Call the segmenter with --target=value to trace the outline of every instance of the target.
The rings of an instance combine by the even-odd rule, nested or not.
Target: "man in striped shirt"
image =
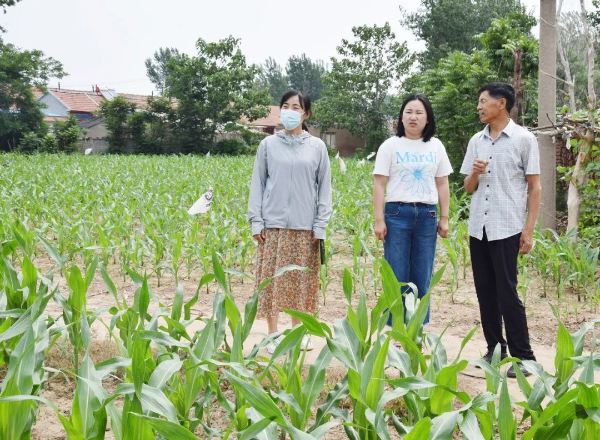
[[[501,344],[501,358],[507,357],[507,347],[512,356],[525,360],[536,360],[530,345],[525,309],[517,293],[517,261],[519,252],[524,255],[531,250],[533,243],[533,232],[539,211],[541,199],[539,152],[535,136],[511,120],[509,114],[515,102],[515,93],[512,85],[501,83],[492,83],[480,88],[477,110],[481,122],[487,124],[485,128],[471,138],[460,172],[465,175],[464,185],[467,192],[473,194],[470,208],[469,227],[471,258],[475,286],[480,308],[482,328],[487,342],[487,351],[484,360],[491,364],[492,354],[497,344]],[[510,377],[517,377],[512,365],[506,374]],[[519,367],[526,376],[531,374],[519,362]],[[503,320],[506,333],[506,341],[503,336],[502,325]]]

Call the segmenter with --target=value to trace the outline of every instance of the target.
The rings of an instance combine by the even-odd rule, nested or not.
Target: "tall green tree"
[[[145,64],[147,72],[147,76],[156,87],[162,96],[169,87],[169,79],[170,71],[168,65],[169,60],[173,58],[179,58],[182,56],[176,48],[159,48],[154,54],[152,58],[146,59]]]
[[[248,65],[239,47],[239,39],[229,37],[214,43],[199,39],[196,45],[197,56],[184,55],[178,59],[172,58],[167,65],[172,71],[167,96],[176,98],[178,103],[177,108],[178,117],[176,129],[179,149],[184,153],[207,153],[215,143],[216,134],[228,124],[236,122],[244,115],[250,120],[266,116],[271,99],[267,91],[256,87],[255,80],[259,68],[254,65]]]
[[[278,105],[281,97],[284,93],[290,89],[288,77],[284,74],[282,66],[277,63],[273,58],[269,57],[261,67],[259,73],[258,77],[260,85],[268,90],[272,100],[272,105]]]
[[[102,101],[100,108],[100,113],[104,118],[108,133],[107,139],[108,143],[108,153],[125,153],[129,151],[128,144],[130,138],[129,119],[131,115],[135,112],[136,105],[128,101],[123,96],[117,96],[111,101]]]
[[[82,131],[79,127],[77,118],[72,115],[65,121],[56,121],[53,126],[52,130],[56,143],[56,151],[68,153],[73,153],[77,151],[77,144]]]
[[[321,131],[333,127],[348,129],[352,134],[365,138],[365,149],[376,149],[381,141],[389,135],[386,125],[386,119],[396,117],[397,108],[390,108],[388,98],[393,88],[409,70],[414,61],[414,57],[410,55],[406,43],[398,43],[388,23],[383,26],[359,26],[352,29],[354,37],[352,41],[344,39],[337,50],[338,57],[331,57],[332,69],[323,78],[326,87],[322,98],[314,106],[315,119]]]
[[[313,61],[305,54],[289,57],[286,67],[286,71],[290,87],[295,90],[307,92],[313,102],[321,98],[323,90],[323,82],[322,77],[326,72],[325,64],[321,61]]]
[[[423,70],[434,67],[440,59],[446,56],[453,51],[460,51],[466,53],[470,53],[475,49],[481,48],[481,43],[474,37],[487,31],[493,19],[505,17],[511,12],[526,12],[520,0],[422,0],[419,9],[415,12],[409,13],[401,7],[404,15],[400,22],[409,27],[417,38],[425,42],[426,48],[419,58]]]
[[[9,151],[17,148],[25,133],[32,133],[36,136],[41,137],[45,136],[48,128],[43,119],[42,105],[36,101],[32,90],[35,86],[43,91],[50,78],[62,78],[65,74],[62,64],[52,58],[44,56],[43,52],[37,50],[23,51],[11,44],[5,42],[0,37],[0,151]]]
[[[132,153],[139,154],[166,154],[178,152],[173,148],[175,143],[174,130],[177,113],[176,108],[170,100],[166,98],[155,98],[148,98],[148,105],[142,110],[134,113],[129,116],[127,122],[128,128],[131,138],[131,147]]]
[[[537,89],[538,62],[539,56],[538,40],[532,35],[532,29],[537,23],[536,18],[528,14],[519,12],[510,12],[507,17],[494,20],[487,31],[477,38],[482,44],[482,48],[486,53],[491,65],[496,71],[499,79],[511,83],[516,91],[516,102],[510,116],[517,122],[526,125],[531,125],[537,118],[537,93],[526,94],[526,89],[532,92]]]
[[[447,57],[440,59],[435,67],[415,74],[402,85],[407,92],[419,91],[426,94],[431,101],[436,119],[437,136],[443,141],[455,170],[460,168],[470,137],[482,128],[476,111],[478,90],[485,84],[494,81],[513,82],[517,58],[513,52],[520,49],[521,74],[519,82],[522,88],[521,110],[518,121],[532,125],[537,117],[535,102],[537,94],[537,67],[538,53],[537,42],[531,35],[531,28],[536,21],[526,14],[511,14],[506,18],[495,20],[487,31],[478,37],[482,49],[466,53],[455,51],[450,53]]]

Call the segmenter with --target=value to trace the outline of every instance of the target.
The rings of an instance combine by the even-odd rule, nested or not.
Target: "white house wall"
[[[37,100],[39,102],[44,103],[47,107],[42,109],[43,113],[48,116],[56,116],[69,117],[69,109],[61,102],[56,97],[49,93],[47,93]]]

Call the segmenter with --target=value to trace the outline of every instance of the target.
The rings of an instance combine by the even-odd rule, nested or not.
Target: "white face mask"
[[[296,111],[287,109],[282,109],[280,117],[281,122],[286,130],[292,130],[299,126],[302,122],[302,116],[305,112],[300,113]]]

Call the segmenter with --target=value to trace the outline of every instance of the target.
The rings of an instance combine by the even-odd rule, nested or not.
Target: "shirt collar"
[[[501,131],[500,135],[504,132],[508,137],[512,137],[512,135],[514,131],[516,125],[513,120],[509,118],[509,121],[505,128]],[[489,125],[486,125],[486,126],[483,131],[483,136],[487,136],[487,137],[491,138],[489,131]]]

